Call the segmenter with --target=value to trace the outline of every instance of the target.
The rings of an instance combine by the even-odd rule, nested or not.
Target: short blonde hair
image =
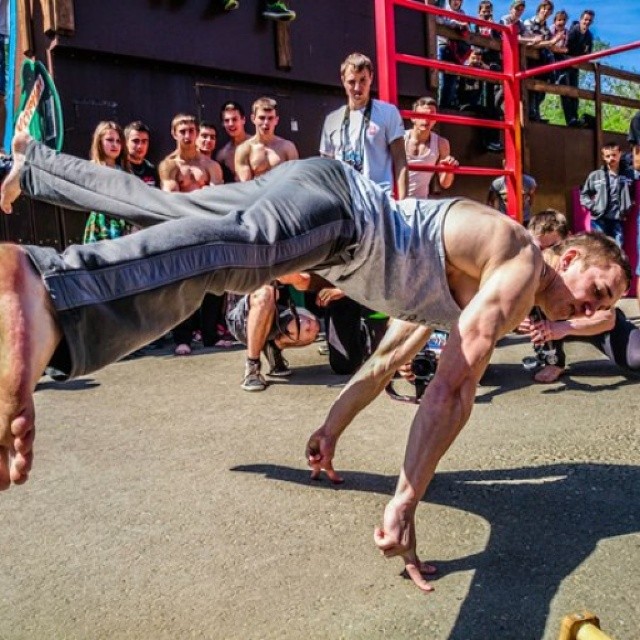
[[[344,77],[349,67],[353,67],[356,72],[360,72],[367,69],[373,75],[373,63],[369,57],[359,52],[353,52],[342,62],[340,69],[341,77]]]
[[[263,96],[255,101],[252,106],[252,114],[255,115],[258,110],[271,111],[277,112],[277,101],[269,97],[265,97]]]

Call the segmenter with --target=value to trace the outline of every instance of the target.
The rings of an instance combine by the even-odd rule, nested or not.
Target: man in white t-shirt
[[[348,100],[347,105],[332,112],[325,118],[320,145],[320,154],[324,157],[338,159],[348,164],[384,188],[391,189],[395,180],[398,199],[403,199],[407,196],[408,176],[404,146],[404,126],[399,111],[394,105],[370,97],[370,93],[373,76],[373,65],[368,57],[360,53],[351,53],[341,65],[341,78]]]
[[[397,199],[402,200],[408,196],[408,172],[404,141],[404,125],[398,109],[392,104],[372,98],[370,94],[373,77],[373,65],[370,58],[360,53],[351,53],[343,62],[340,69],[342,82],[347,98],[347,104],[332,112],[325,118],[320,145],[320,153],[323,157],[342,160],[386,190],[391,191],[395,181],[397,192]],[[327,305],[325,319],[327,335],[327,348],[331,366],[336,373],[354,373],[368,356],[364,342],[360,339],[362,322],[366,322],[372,312],[346,297],[337,302]]]

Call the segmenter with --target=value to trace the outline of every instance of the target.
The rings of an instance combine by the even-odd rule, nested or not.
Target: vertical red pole
[[[398,98],[397,83],[397,74],[395,57],[396,51],[394,12],[394,0],[375,0],[375,17],[377,60],[377,72],[379,96],[381,100],[397,105]]]
[[[508,31],[502,34],[504,71],[507,77],[504,83],[504,116],[507,127],[505,131],[505,168],[511,173],[506,176],[508,214],[519,222],[523,222],[522,199],[522,161],[521,118],[520,108],[521,100],[521,88],[520,83],[516,76],[520,69],[520,51],[516,26],[512,25]]]

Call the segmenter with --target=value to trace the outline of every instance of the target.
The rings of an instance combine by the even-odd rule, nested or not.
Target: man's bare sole
[[[8,488],[11,483],[23,484],[28,478],[33,458],[33,444],[35,433],[35,413],[33,399],[35,387],[61,338],[61,333],[55,321],[49,298],[44,286],[23,249],[12,244],[0,244],[0,490]]]
[[[12,212],[12,204],[19,196],[21,192],[20,185],[20,171],[25,161],[25,154],[26,148],[31,138],[28,134],[23,132],[15,135],[12,144],[12,148],[13,166],[3,182],[0,192],[0,207],[4,213],[8,214]]]

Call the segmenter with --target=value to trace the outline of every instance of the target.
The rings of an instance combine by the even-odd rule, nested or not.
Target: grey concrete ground
[[[640,551],[638,387],[587,345],[568,345],[571,374],[550,387],[532,385],[519,360],[530,352],[520,339],[511,339],[498,350],[478,392],[472,419],[445,459],[418,516],[419,552],[440,567],[435,592],[425,596],[400,576],[401,562],[379,557],[371,536],[395,484],[413,408],[381,397],[363,413],[342,439],[336,462],[347,480],[340,488],[309,481],[302,453],[308,435],[320,422],[343,379],[332,375],[313,346],[290,356],[296,375],[258,395],[239,389],[243,353],[204,351],[180,360],[164,353],[119,363],[91,377],[62,385],[44,377],[37,392],[38,429],[35,470],[28,484],[0,495],[4,525],[0,529],[0,639],[180,639],[421,638],[429,640],[555,640],[563,614],[589,609],[600,615],[604,629],[618,640],[640,638]]]

